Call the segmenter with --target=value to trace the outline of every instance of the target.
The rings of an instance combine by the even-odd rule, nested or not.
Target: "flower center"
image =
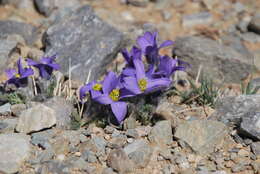
[[[110,93],[109,95],[112,100],[114,101],[118,101],[119,99],[120,93],[119,89],[113,89]]]
[[[93,85],[92,89],[93,87],[93,90],[97,91],[100,91],[102,89],[102,85],[98,83],[95,83],[97,84]]]
[[[147,87],[147,80],[143,78],[144,79],[140,79],[138,82],[138,85],[141,91],[145,91]]]
[[[20,74],[15,74],[16,79],[17,78],[20,78],[21,77]]]

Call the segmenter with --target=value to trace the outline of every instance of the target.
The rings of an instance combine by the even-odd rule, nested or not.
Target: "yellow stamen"
[[[16,74],[15,76],[16,78],[20,78],[21,77],[20,74]]]
[[[102,85],[98,83],[95,83],[97,84],[93,85],[92,89],[93,87],[93,90],[97,91],[100,91],[102,89]]]
[[[147,80],[145,79],[141,79],[138,81],[138,85],[141,91],[145,91],[147,87]]]
[[[119,100],[120,92],[118,89],[113,89],[110,93],[109,95],[112,100],[114,101],[118,101]]]

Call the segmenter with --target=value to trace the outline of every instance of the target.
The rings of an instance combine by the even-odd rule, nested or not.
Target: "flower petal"
[[[138,48],[134,46],[131,51],[131,56],[132,54],[133,59],[141,59],[142,55],[142,51]]]
[[[149,79],[148,82],[147,88],[145,92],[150,93],[148,92],[153,92],[159,90],[169,87],[170,83],[171,85],[171,80],[168,78],[161,78],[157,79]]]
[[[128,97],[132,97],[136,95],[136,94],[132,92],[125,88],[121,88],[123,89],[120,89],[120,99],[122,99]]]
[[[140,94],[142,93],[138,85],[137,80],[135,77],[125,77],[123,83],[124,87],[131,92],[135,94]]]
[[[109,94],[114,88],[116,88],[119,81],[119,80],[114,72],[109,72],[105,78],[103,82],[103,91],[105,94]]]
[[[128,64],[130,64],[131,60],[129,52],[128,53],[127,49],[123,49],[122,48],[121,53]]]
[[[46,64],[55,70],[59,70],[60,69],[60,65],[56,63],[48,63],[50,64]]]
[[[124,119],[126,115],[127,111],[127,104],[124,102],[113,102],[111,105],[112,112],[113,112],[118,122],[121,123]]]
[[[146,50],[146,49],[148,46],[152,46],[153,44],[153,39],[154,41],[152,33],[148,32],[146,32],[143,36],[139,36],[137,39],[137,43],[141,49],[144,54]]]
[[[136,70],[135,69],[130,67],[125,67],[127,68],[123,69],[122,74],[125,76],[135,76],[136,72]]]
[[[53,63],[53,62],[56,58],[56,54],[54,54],[54,55],[46,57],[42,57],[40,60],[40,62],[44,64],[48,64]]]
[[[30,66],[36,66],[40,64],[40,63],[35,61],[31,59],[26,59],[27,64]]]
[[[81,87],[79,92],[80,100],[81,100],[85,97],[87,92],[89,92],[92,88],[93,82],[91,82]]]
[[[145,32],[143,37],[145,38],[148,43],[150,43],[150,45],[153,45],[157,35],[156,32],[152,33],[153,32]]]
[[[22,74],[24,70],[22,66],[22,61],[20,57],[17,62],[18,72],[20,74]]]
[[[159,49],[170,46],[174,44],[174,42],[170,40],[167,40],[163,42],[159,47]]]
[[[37,67],[39,68],[40,76],[43,78],[48,80],[49,78],[50,80],[51,75],[53,71],[54,70],[50,67],[46,65],[42,64],[41,64]]]
[[[144,65],[142,61],[143,60],[138,59],[134,59],[133,61],[135,66],[136,72],[137,81],[138,80],[146,78],[145,77],[145,70]]]
[[[25,68],[23,71],[22,75],[21,73],[21,78],[25,78],[34,74],[34,72],[32,68]]]
[[[6,71],[5,69],[6,76],[7,74],[8,79],[10,79],[16,74],[16,70],[14,69],[7,69]]]
[[[176,59],[173,59],[167,56],[164,56],[160,58],[160,63],[158,68],[160,72],[161,72],[167,76],[168,77],[170,77],[173,72],[174,68],[175,68],[177,63]]]
[[[92,99],[100,103],[101,104],[106,104],[104,105],[109,104],[113,103],[113,100],[108,96],[110,95],[104,94],[101,95],[97,97]]]

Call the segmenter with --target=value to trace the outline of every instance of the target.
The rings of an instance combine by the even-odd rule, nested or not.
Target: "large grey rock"
[[[6,67],[7,62],[9,57],[16,47],[17,46],[17,42],[15,41],[10,40],[0,39],[0,72],[3,73],[3,72]],[[1,34],[1,29],[0,30],[0,36]],[[1,25],[0,27],[1,28]]]
[[[125,152],[134,163],[136,168],[143,168],[147,166],[151,158],[153,151],[152,147],[149,144],[147,140],[139,139],[140,140],[136,140],[132,143],[126,146],[124,149]]]
[[[216,111],[208,118],[212,120],[217,120],[229,125],[238,125],[241,123],[241,119],[245,116],[250,112],[258,111],[260,107],[260,95],[239,95],[241,96],[231,97],[226,97],[220,100],[216,105]]]
[[[240,130],[242,134],[246,134],[245,135],[257,140],[260,140],[260,112],[249,112],[244,116],[242,117],[242,121],[240,125]]]
[[[258,34],[260,34],[260,13],[256,14],[255,14],[252,19],[248,26],[248,28],[249,30],[254,32]]]
[[[68,75],[70,59],[71,61],[71,67],[72,79],[79,80],[85,82],[89,72],[91,71],[91,76],[90,80],[96,78],[105,71],[104,65],[105,67],[113,59],[118,52],[120,48],[122,40],[122,34],[110,26],[105,23],[94,14],[92,9],[88,6],[83,6],[72,13],[66,16],[54,24],[46,31],[45,36],[46,51],[47,55],[52,55],[58,52],[58,56],[57,62],[61,64],[61,71]]]
[[[49,128],[55,125],[56,124],[56,120],[55,111],[52,109],[42,104],[39,104],[22,112],[20,116],[19,117],[18,123],[16,127],[16,129],[18,132],[29,133],[42,130],[43,129]]]
[[[185,142],[196,152],[200,154],[206,154],[210,153],[214,151],[215,145],[219,144],[224,138],[224,137],[228,135],[228,132],[226,127],[223,123],[215,121],[203,120],[196,120],[194,121],[190,121],[186,123],[179,125],[176,129],[174,136],[179,139]]]
[[[242,40],[240,36],[241,35],[239,35],[235,33],[228,33],[228,34],[221,36],[221,42],[225,45],[232,48],[241,54],[246,57],[248,57],[252,56],[251,52],[247,49]]]
[[[35,5],[38,11],[42,14],[46,16],[50,16],[53,11],[58,9],[69,8],[75,8],[80,6],[80,1],[78,0],[69,0],[71,1],[63,0],[34,0]]]
[[[0,38],[6,39],[5,38],[10,35],[14,35],[14,34],[22,36],[28,45],[31,45],[38,39],[37,28],[29,24],[20,22],[12,21],[0,21]]]
[[[107,158],[107,162],[108,166],[109,166],[120,173],[125,174],[123,173],[128,173],[133,171],[134,167],[133,163],[129,158],[125,152],[121,149],[116,149],[111,151]]]
[[[161,145],[165,144],[169,144],[171,143],[173,138],[171,125],[171,121],[165,120],[166,121],[161,121],[156,123],[156,124],[152,129],[148,136],[149,140],[153,143],[159,144]]]
[[[29,140],[30,142],[30,137],[24,134],[19,134],[12,133],[8,134],[0,134],[0,140],[1,138],[0,145],[0,173],[14,173],[18,172],[19,169],[23,162],[29,157],[30,153],[30,145]]]
[[[55,96],[57,97],[55,97],[52,98],[45,103],[45,105],[49,107],[55,111],[55,115],[57,120],[56,121],[56,127],[58,128],[62,128],[69,129],[71,125],[71,114],[73,110],[73,106],[70,102],[65,100],[64,98]]]
[[[195,76],[197,75],[200,64],[203,72],[207,74],[207,76],[213,78],[217,82],[240,83],[243,78],[247,77],[250,73],[252,69],[252,58],[246,56],[238,52],[234,49],[230,47],[222,45],[217,42],[207,38],[196,36],[190,36],[186,37],[182,37],[177,39],[174,45],[173,54],[177,56],[181,59],[191,64],[192,68],[188,69],[188,72]]]

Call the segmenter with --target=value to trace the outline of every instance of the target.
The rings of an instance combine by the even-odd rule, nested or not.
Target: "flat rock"
[[[38,39],[37,28],[29,24],[20,22],[12,21],[8,21],[9,20],[5,21],[0,21],[0,38],[1,38],[5,39],[7,36],[12,35],[18,35],[22,36],[28,45],[33,45],[34,42]]]
[[[104,155],[105,153],[105,148],[107,144],[107,143],[103,137],[95,136],[93,137],[89,140],[85,142],[82,145],[81,143],[81,148],[80,148],[82,153],[87,150],[89,150],[97,154],[98,155]]]
[[[252,32],[246,32],[241,35],[242,40],[243,40],[249,43],[253,44],[260,43],[260,35]]]
[[[0,107],[0,115],[7,115],[11,114],[11,104],[9,103],[7,103],[1,106]]]
[[[0,145],[0,173],[14,173],[18,172],[19,169],[23,162],[29,157],[30,153],[30,137],[24,134],[21,134],[11,133],[9,134],[0,134],[0,140],[1,138]]]
[[[224,124],[231,125],[238,125],[240,124],[242,119],[247,113],[251,112],[258,111],[260,106],[260,95],[239,95],[241,96],[230,97],[226,97],[217,102],[215,112],[208,118],[211,120],[217,120],[223,122]]]
[[[104,22],[95,15],[92,9],[88,6],[83,6],[70,14],[59,20],[49,27],[45,34],[46,55],[52,55],[58,53],[58,57],[57,62],[61,64],[61,71],[68,75],[70,61],[71,59],[71,65],[70,69],[71,71],[72,79],[81,81],[85,82],[88,75],[91,72],[90,80],[92,80],[103,74],[105,70],[104,66],[108,65],[116,55],[120,49],[123,37],[121,33]]]
[[[189,36],[187,37],[182,37],[177,39],[174,45],[173,54],[192,65],[192,68],[188,69],[188,73],[195,77],[197,75],[199,67],[202,66],[202,72],[206,72],[208,77],[210,77],[217,82],[221,83],[225,82],[232,83],[240,83],[242,79],[246,77],[250,74],[252,66],[252,61],[250,57],[246,57],[245,55],[240,53],[231,47],[224,45],[219,44],[218,42],[207,38],[196,36]]]
[[[196,152],[200,154],[205,154],[213,152],[215,145],[220,143],[228,133],[226,126],[222,123],[221,122],[205,120],[196,120],[194,121],[190,121],[186,123],[179,125],[176,129],[174,136],[179,139],[185,142]]]
[[[255,14],[250,22],[248,26],[248,30],[252,31],[258,34],[260,34],[260,13],[256,14]]]
[[[128,3],[134,6],[141,7],[146,7],[148,5],[149,1],[150,0],[127,0],[127,4]]]
[[[135,164],[135,167],[138,168],[143,168],[147,166],[151,158],[153,150],[151,146],[150,146],[148,141],[147,140],[139,139],[140,140],[136,140],[132,143],[128,145],[124,148],[124,151]]]
[[[208,12],[201,12],[197,13],[188,15],[184,15],[182,19],[182,25],[185,27],[193,27],[199,25],[201,25],[210,24],[213,20],[212,14]]]
[[[1,4],[5,5],[7,4],[15,6],[18,10],[19,9],[23,10],[27,12],[35,12],[35,10],[34,5],[32,0],[1,0],[0,3]]]
[[[260,112],[249,112],[244,116],[242,117],[242,121],[240,125],[240,133],[244,134],[245,135],[250,137],[259,141],[260,139]]]
[[[22,112],[20,116],[19,117],[18,123],[16,127],[16,129],[18,132],[29,133],[42,130],[43,129],[49,128],[55,125],[56,124],[56,120],[55,111],[52,109],[42,104],[39,104]]]
[[[44,149],[52,148],[51,147],[51,143],[50,145],[51,139],[55,136],[55,132],[51,129],[41,132],[32,133],[32,137],[31,142],[33,145],[38,146]]]
[[[125,150],[120,149],[116,149],[111,151],[107,158],[107,162],[108,166],[109,166],[120,173],[123,173],[121,174],[132,172],[134,168],[133,162],[132,162],[124,151]]]
[[[71,114],[73,110],[73,106],[70,102],[65,100],[64,98],[55,96],[46,102],[45,105],[54,110],[55,111],[56,121],[56,127],[58,128],[69,129],[71,125]]]
[[[256,142],[253,142],[251,145],[252,152],[257,156],[260,156],[260,141]]]
[[[162,144],[169,144],[171,143],[173,138],[171,125],[171,121],[167,120],[163,120],[165,121],[160,121],[156,123],[154,127],[152,129],[148,136],[149,141],[153,142],[151,143]]]
[[[13,133],[15,129],[15,127],[17,123],[18,119],[14,118],[10,119],[5,119],[0,121],[0,133]]]

